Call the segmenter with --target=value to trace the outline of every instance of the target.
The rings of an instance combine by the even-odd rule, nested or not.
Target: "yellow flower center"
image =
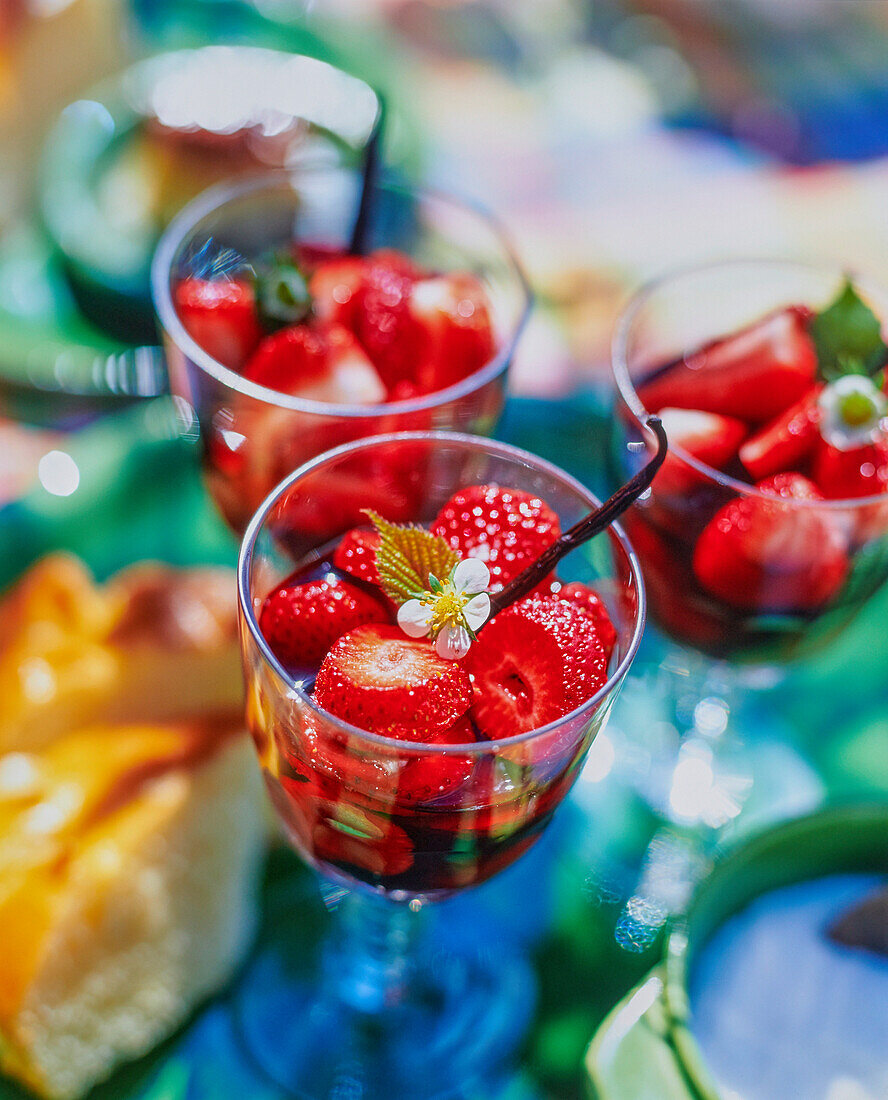
[[[444,590],[427,601],[432,605],[432,613],[430,621],[430,632],[434,638],[446,627],[459,624],[462,618],[464,608],[473,596],[460,594],[453,590],[449,585],[445,585]]]

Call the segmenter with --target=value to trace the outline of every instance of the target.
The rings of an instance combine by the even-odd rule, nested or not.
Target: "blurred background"
[[[598,489],[604,487],[610,335],[620,306],[641,281],[678,265],[735,255],[790,256],[830,260],[888,283],[888,9],[877,0],[178,0],[0,0],[0,580],[9,581],[42,552],[62,547],[82,553],[101,577],[135,557],[232,563],[235,545],[202,496],[192,444],[176,435],[166,414],[135,396],[162,393],[145,274],[157,233],[176,209],[214,177],[273,159],[275,149],[211,148],[175,134],[204,124],[202,111],[237,112],[243,105],[216,63],[214,84],[202,70],[143,63],[158,54],[214,43],[260,46],[322,58],[367,81],[388,105],[385,158],[392,171],[476,198],[496,213],[513,239],[537,294],[537,310],[520,347],[501,435],[568,467]],[[525,1095],[578,1096],[579,1059],[597,1022],[650,966],[684,855],[682,835],[661,829],[641,793],[651,750],[634,735],[663,721],[652,710],[661,648],[653,632],[606,737],[599,738],[569,810],[535,855],[492,887],[482,902],[498,922],[509,919],[516,876],[552,875],[544,912],[523,914],[517,933],[535,943],[541,983],[540,1014],[526,1053]],[[756,784],[735,825],[783,816],[850,794],[888,795],[884,592],[837,645],[792,675],[774,702],[745,716]],[[107,368],[108,362],[126,363],[125,382]],[[186,112],[170,123],[169,96]]]

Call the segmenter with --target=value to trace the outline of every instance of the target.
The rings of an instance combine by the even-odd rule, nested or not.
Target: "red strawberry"
[[[496,349],[487,295],[481,283],[473,276],[466,274],[454,274],[421,280],[414,286],[411,299],[411,312],[429,334],[424,359],[416,365],[415,378],[421,388],[429,393],[444,389],[461,381],[482,368],[493,358]]]
[[[309,254],[311,275],[309,285],[315,315],[321,319],[337,321],[354,331],[358,320],[358,309],[364,287],[377,285],[392,277],[407,280],[407,284],[420,277],[420,273],[409,257],[392,249],[379,249],[368,257],[337,254],[328,249],[326,255],[313,248]],[[301,246],[298,252],[300,262],[305,263],[305,246]]]
[[[417,365],[424,360],[429,335],[411,312],[410,300],[415,280],[409,275],[383,264],[371,265],[355,298],[353,317],[354,332],[387,388],[391,390],[401,381],[416,381]]]
[[[431,526],[432,533],[444,537],[460,555],[480,558],[488,565],[491,575],[491,590],[496,591],[539,557],[541,553],[559,537],[561,532],[558,517],[540,498],[520,490],[478,484],[457,492],[442,508]]]
[[[362,798],[368,801],[378,801],[381,792],[387,792],[393,785],[391,760],[366,751],[366,746],[356,747],[345,733],[331,724],[302,715],[303,730],[296,742],[300,751],[296,756],[288,746],[284,752],[285,759],[294,770],[307,769],[322,783],[329,797],[337,797],[347,790],[350,799]]]
[[[460,789],[469,780],[475,765],[475,757],[450,754],[429,754],[410,758],[398,776],[397,801],[413,804],[431,802],[447,796]],[[434,735],[429,741],[436,744],[469,744],[477,739],[468,718],[463,717],[452,726]]]
[[[821,439],[813,461],[813,478],[826,498],[836,500],[853,499],[888,492],[888,438],[843,451]]]
[[[389,391],[387,399],[391,402],[397,402],[414,401],[427,393],[416,382],[405,379],[395,384]],[[432,425],[428,424],[418,424],[410,423],[409,430],[419,430]],[[392,416],[393,424],[400,419],[396,416]],[[397,423],[393,430],[404,430],[398,428]]]
[[[369,405],[382,403],[385,399],[385,389],[372,365],[347,329],[335,323],[316,322],[312,324],[300,324],[281,329],[263,340],[244,368],[243,375],[251,381],[277,391],[311,400],[338,404]]]
[[[699,589],[687,559],[688,539],[660,533],[650,522],[645,510],[633,507],[625,514],[624,521],[627,534],[640,559],[651,616],[671,637],[709,653],[720,653],[725,632],[724,624],[711,606],[711,601]],[[679,600],[676,593],[683,594]]]
[[[266,599],[260,615],[260,628],[274,653],[285,666],[306,668],[316,666],[324,657],[335,641],[360,624],[388,621],[388,616],[381,603],[370,594],[352,585],[342,582],[314,581],[295,585],[286,585],[273,591]]]
[[[368,625],[359,627],[340,639],[325,657],[317,676],[315,692],[319,704],[337,716],[363,729],[413,741],[426,741],[435,733],[450,726],[467,711],[472,699],[471,683],[462,663],[439,658],[429,641],[409,639],[397,626]]]
[[[819,608],[840,590],[848,571],[847,540],[836,520],[826,512],[810,506],[794,507],[792,501],[822,501],[822,495],[813,483],[796,473],[782,473],[759,483],[755,488],[778,499],[770,500],[751,495],[737,497],[719,510],[701,534],[694,551],[693,569],[704,589],[734,607],[757,612],[798,612]]]
[[[464,661],[474,680],[473,719],[481,732],[492,739],[507,737],[539,728],[567,714],[593,695],[607,680],[607,662],[602,644],[588,614],[576,605],[560,600],[530,598],[520,601],[499,614],[486,625]]]
[[[819,427],[822,414],[817,400],[824,386],[816,385],[797,402],[745,442],[739,450],[740,460],[753,479],[757,481],[776,473],[796,469],[807,459],[819,438]]]
[[[698,461],[710,467],[720,469],[734,457],[747,431],[745,424],[739,420],[693,409],[663,408],[660,414],[670,445],[678,446]],[[656,492],[660,494],[680,494],[686,492],[700,482],[701,475],[670,450],[663,465],[657,474],[655,484]]]
[[[640,387],[638,396],[649,411],[656,412],[666,406],[706,411],[750,421],[763,422],[773,419],[803,397],[815,382],[817,363],[816,351],[806,328],[806,312],[791,307],[773,314],[738,332],[686,356]]]
[[[257,315],[253,286],[245,280],[218,279],[213,281],[190,277],[179,282],[174,291],[175,306],[180,319],[187,332],[210,356],[229,369],[239,370],[258,344],[262,334]]]
[[[424,276],[424,272],[413,260],[410,256],[394,248],[381,248],[373,251],[369,258],[373,266],[384,268],[417,281]]]
[[[580,607],[589,614],[593,621],[605,653],[605,658],[609,661],[617,639],[616,631],[604,603],[596,591],[588,586],[579,582],[572,582],[562,586],[554,595],[556,599],[565,600]]]
[[[380,536],[378,531],[356,528],[345,534],[334,552],[332,562],[335,567],[369,584],[376,585],[380,583],[375,557],[380,541]]]
[[[356,868],[365,874],[359,877],[370,876],[375,886],[377,879],[403,874],[414,863],[414,846],[407,833],[384,815],[365,812],[361,814],[357,830],[347,811],[342,815],[347,819],[340,822],[336,816],[337,807],[330,817],[317,822],[312,832],[309,849],[316,858],[340,866],[345,864],[348,869]]]
[[[363,283],[366,266],[365,258],[356,256],[342,255],[330,258],[316,266],[309,279],[309,289],[315,316],[322,320],[334,321],[353,329],[356,297]]]

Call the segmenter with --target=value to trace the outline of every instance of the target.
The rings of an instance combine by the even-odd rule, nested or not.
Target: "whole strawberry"
[[[253,288],[248,281],[241,279],[222,279],[208,280],[189,276],[176,285],[174,295],[176,308],[181,322],[194,341],[223,366],[233,370],[239,370],[256,347],[262,335]]]
[[[379,532],[356,528],[345,534],[337,546],[332,560],[335,567],[369,584],[380,585],[379,573],[376,563],[376,553],[380,544]]]
[[[571,582],[560,587],[554,595],[556,599],[565,600],[582,608],[592,619],[608,660],[616,644],[617,636],[615,628],[604,603],[598,593],[588,586],[579,582]]]
[[[849,571],[848,540],[837,517],[815,505],[824,498],[815,485],[800,474],[784,472],[757,484],[758,493],[738,496],[719,510],[703,531],[694,549],[693,569],[704,589],[732,606],[752,612],[801,612],[820,607],[837,594]]]
[[[459,790],[467,783],[475,767],[475,759],[470,756],[459,756],[452,753],[427,753],[411,757],[401,769],[397,783],[397,801],[412,805],[436,802]],[[446,745],[453,744],[469,744],[477,740],[470,721],[464,716],[454,725],[436,734],[430,739],[431,743]]]
[[[380,601],[358,587],[343,582],[331,583],[322,580],[295,585],[285,585],[273,591],[266,599],[260,615],[260,628],[272,650],[284,666],[291,668],[307,668],[318,664],[336,640],[357,626],[367,623],[388,621],[388,615]]]
[[[455,494],[442,508],[431,526],[432,534],[442,536],[461,556],[478,558],[486,563],[490,571],[492,591],[497,591],[536,560],[545,549],[557,540],[561,533],[559,521],[555,512],[539,498],[524,491],[491,485],[470,486]]]

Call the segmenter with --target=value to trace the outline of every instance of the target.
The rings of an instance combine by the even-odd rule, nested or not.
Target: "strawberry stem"
[[[603,504],[568,530],[537,559],[498,593],[491,596],[491,614],[488,622],[500,611],[519,600],[540,583],[569,552],[606,529],[648,489],[666,457],[668,446],[667,436],[659,417],[649,416],[646,422],[648,427],[657,437],[657,452],[639,473],[619,489]]]

